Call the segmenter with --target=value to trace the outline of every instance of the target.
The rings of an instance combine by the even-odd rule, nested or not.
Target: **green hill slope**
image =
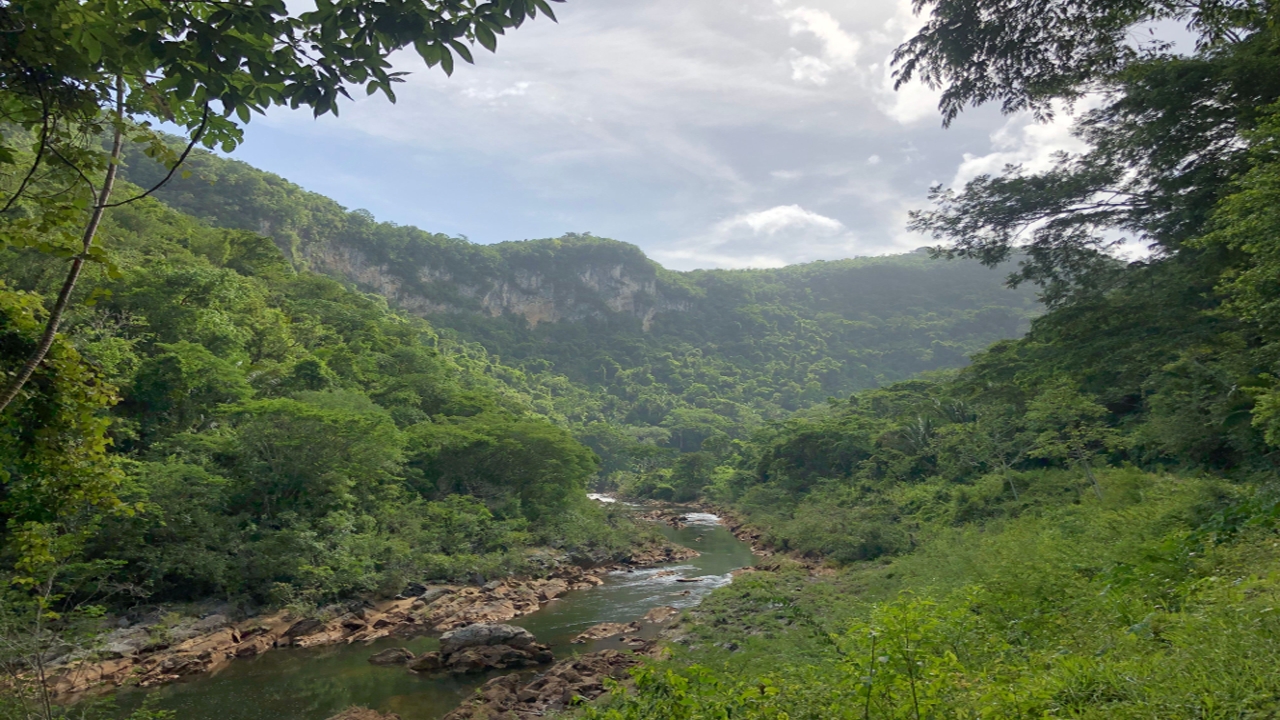
[[[477,343],[506,367],[517,367],[549,413],[571,427],[605,459],[607,472],[650,466],[658,450],[691,452],[745,437],[763,421],[782,418],[795,410],[928,371],[962,366],[970,355],[995,341],[1020,335],[1039,308],[1031,292],[1005,289],[1002,272],[971,263],[934,262],[924,253],[811,264],[772,270],[669,272],[631,245],[588,235],[484,245],[375,220],[249,165],[204,154],[193,158],[190,177],[174,181],[157,194],[167,204],[216,225],[269,234],[297,267],[322,272],[384,297],[462,342]],[[159,168],[139,156],[126,171],[140,185],[156,180]]]

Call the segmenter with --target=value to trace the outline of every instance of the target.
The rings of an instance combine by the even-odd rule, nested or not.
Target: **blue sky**
[[[407,54],[393,58],[398,68],[412,72],[393,105],[379,97],[347,103],[338,119],[280,110],[254,120],[236,157],[380,218],[488,243],[587,231],[640,245],[651,257],[672,268],[768,266],[910,250],[928,242],[904,231],[907,211],[923,206],[931,183],[951,184],[1014,162],[1043,167],[1054,149],[1073,147],[1065,122],[1042,126],[986,108],[967,113],[946,130],[940,126],[933,93],[920,86],[893,93],[886,61],[893,48],[919,25],[907,1],[857,2],[822,0],[571,0],[555,6],[560,23],[540,19],[502,38],[496,55],[479,52],[476,66],[461,66],[450,79]]]

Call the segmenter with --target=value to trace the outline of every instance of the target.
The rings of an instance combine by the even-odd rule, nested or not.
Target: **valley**
[[[1280,709],[1280,61],[1280,13],[1267,3],[926,0],[897,7],[818,0],[718,4],[528,0],[285,3],[16,0],[0,3],[0,720],[684,720],[1265,719]],[[561,230],[592,220],[627,230],[621,239]],[[386,220],[420,217],[450,234]],[[361,197],[386,216],[345,206]]]

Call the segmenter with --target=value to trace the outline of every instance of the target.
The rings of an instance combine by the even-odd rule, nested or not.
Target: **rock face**
[[[543,322],[575,321],[614,313],[638,318],[647,332],[658,313],[687,311],[692,306],[687,298],[668,297],[659,286],[656,268],[636,247],[611,242],[601,255],[601,240],[581,244],[563,239],[546,244],[550,254],[543,258],[532,255],[506,261],[481,273],[464,266],[454,266],[458,259],[447,255],[415,267],[394,267],[373,261],[360,249],[340,244],[304,244],[295,259],[324,274],[336,275],[383,296],[407,310],[425,316],[442,313],[468,312],[496,316],[510,314],[521,316],[531,327]],[[295,256],[287,241],[280,246],[287,256]],[[444,301],[427,295],[451,298]],[[429,287],[437,292],[422,292]]]
[[[591,701],[606,692],[602,681],[606,678],[620,679],[626,677],[628,669],[642,661],[639,655],[611,650],[585,654],[558,662],[545,673],[531,682],[525,683],[517,673],[492,679],[479,688],[472,699],[445,716],[443,720],[486,720],[536,718],[567,707],[577,696]]]
[[[534,636],[523,628],[501,624],[480,624],[454,630],[441,635],[441,648],[439,652],[430,652],[413,659],[408,666],[412,671],[427,673],[443,671],[458,674],[476,673],[494,669],[520,668],[552,662],[553,655],[547,646],[536,643]]]

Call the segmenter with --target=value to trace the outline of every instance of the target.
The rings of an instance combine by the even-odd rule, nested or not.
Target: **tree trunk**
[[[1087,460],[1081,459],[1080,463],[1092,485],[1096,495],[1099,500],[1104,499],[1100,485]]]
[[[1006,465],[1002,467],[1003,474],[1010,487],[1015,500],[1018,501],[1019,497],[1016,485],[1009,471],[1009,467]]]
[[[61,320],[75,287],[112,193],[122,148],[123,98],[123,82],[117,79],[117,124],[114,134],[109,166],[106,171],[103,185],[82,236],[82,250],[73,259],[69,271],[35,350],[0,396],[0,413],[10,404],[43,361],[55,339]]]

